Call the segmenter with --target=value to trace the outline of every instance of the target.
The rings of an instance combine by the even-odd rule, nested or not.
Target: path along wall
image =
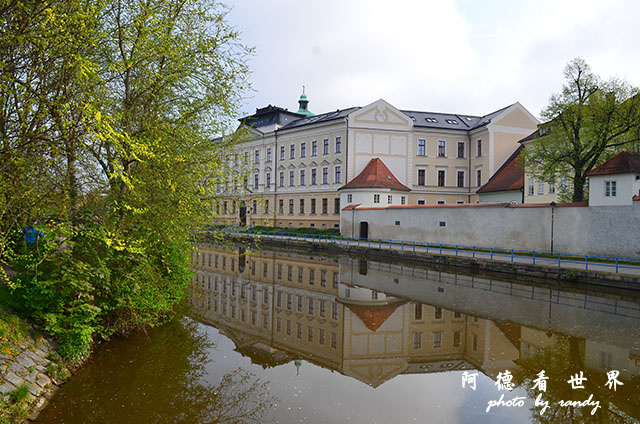
[[[640,202],[634,202],[633,206],[613,206],[589,207],[585,204],[567,204],[552,206],[545,204],[534,205],[486,204],[399,206],[384,208],[345,208],[341,214],[341,234],[346,237],[361,237],[361,223],[365,221],[369,238],[428,242],[500,248],[633,257],[640,257]]]

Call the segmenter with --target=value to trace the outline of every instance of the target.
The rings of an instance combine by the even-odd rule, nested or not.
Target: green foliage
[[[265,226],[256,226],[249,229],[250,232],[274,233],[281,232],[285,232],[295,234],[321,235],[336,236],[340,236],[340,230],[337,228],[314,228],[316,227],[302,228],[299,227],[297,228],[277,227]]]
[[[29,393],[29,388],[27,384],[23,384],[14,391],[10,393],[10,397],[12,401],[12,402],[16,403],[20,402],[26,398]]]
[[[225,22],[226,7],[210,0],[151,0],[143,3],[120,0],[54,0],[46,3],[16,2],[13,7],[0,8],[0,111],[0,205],[0,262],[18,274],[10,280],[4,271],[0,277],[9,284],[11,296],[4,300],[15,309],[37,320],[61,341],[61,354],[74,361],[86,356],[94,339],[162,323],[180,300],[191,277],[189,232],[208,221],[216,199],[216,187],[229,175],[229,147],[237,139],[217,136],[231,130],[243,90],[247,87],[246,49],[238,43],[238,33]],[[35,221],[41,236],[34,244],[27,244],[21,229]]]
[[[587,173],[622,150],[640,150],[640,90],[626,82],[616,79],[602,81],[597,75],[593,74],[588,64],[582,59],[576,58],[563,69],[566,82],[561,93],[552,95],[548,106],[542,111],[542,116],[547,122],[541,126],[545,134],[527,145],[525,151],[525,163],[528,173],[545,182],[557,182],[558,178],[564,177],[569,179],[572,193],[565,193],[565,199],[577,202],[586,200],[586,190]]]

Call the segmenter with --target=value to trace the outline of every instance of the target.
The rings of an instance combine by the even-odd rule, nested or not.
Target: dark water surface
[[[163,327],[100,345],[86,366],[61,388],[38,419],[38,423],[203,423],[226,422],[337,423],[486,423],[570,422],[631,423],[640,420],[640,299],[604,291],[558,289],[554,283],[518,283],[345,257],[326,257],[290,252],[254,251],[199,245],[193,256],[195,275],[191,289],[188,313]],[[475,390],[462,384],[464,375],[475,375]],[[573,388],[568,381],[575,375],[583,377],[582,388]],[[548,377],[544,393],[535,381],[539,376]],[[549,403],[543,415],[535,400]],[[490,402],[502,398],[503,403],[486,411]],[[498,382],[515,385],[513,390],[500,389]]]

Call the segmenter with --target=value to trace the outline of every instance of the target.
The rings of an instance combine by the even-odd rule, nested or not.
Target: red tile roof
[[[521,155],[524,146],[520,146],[505,162],[489,180],[489,181],[478,190],[477,193],[485,193],[512,190],[521,190],[524,186],[524,171],[518,159]]]
[[[367,328],[374,332],[392,315],[399,306],[404,304],[407,302],[396,303],[383,305],[365,305],[347,304],[347,307],[356,315],[357,315]]]
[[[381,159],[377,158],[370,159],[370,161],[360,173],[348,183],[341,187],[339,190],[347,189],[368,188],[383,188],[404,191],[411,191],[411,189],[400,182],[387,167]]]
[[[636,195],[633,197],[633,201],[640,201],[640,195]]]
[[[640,152],[631,152],[625,151],[618,154],[601,165],[588,172],[586,175],[589,176],[605,175],[629,173],[640,173]]]

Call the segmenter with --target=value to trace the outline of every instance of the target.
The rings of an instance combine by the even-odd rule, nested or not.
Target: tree
[[[592,72],[590,67],[583,59],[577,58],[567,64],[564,70],[565,84],[561,93],[552,95],[549,104],[542,112],[542,118],[547,122],[541,125],[541,131],[544,135],[529,144],[525,150],[525,161],[528,172],[541,180],[552,182],[561,175],[571,178],[573,192],[570,197],[573,202],[580,202],[586,199],[585,189],[588,172],[622,150],[637,148],[640,134],[640,91],[625,81],[614,79],[604,81]]]
[[[162,322],[182,296],[191,278],[190,263],[191,231],[204,225],[213,214],[217,187],[229,170],[231,146],[242,133],[220,138],[229,132],[247,84],[248,71],[245,60],[250,50],[239,43],[239,33],[226,23],[227,8],[213,0],[12,0],[0,6],[0,130],[2,138],[0,149],[0,260],[19,272],[18,286],[12,297],[15,306],[43,323],[45,328],[62,339],[62,350],[74,359],[87,354],[93,335],[107,335]],[[34,250],[20,243],[15,234],[34,219],[53,215],[58,225],[42,228],[46,236]]]

